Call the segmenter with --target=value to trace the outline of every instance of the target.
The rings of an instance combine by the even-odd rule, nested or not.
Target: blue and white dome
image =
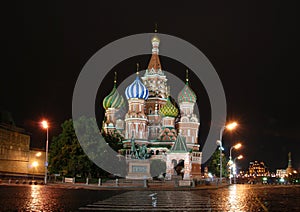
[[[143,99],[147,100],[149,95],[149,92],[145,85],[140,81],[139,76],[137,76],[134,82],[131,84],[126,88],[125,93],[127,99],[136,98]]]

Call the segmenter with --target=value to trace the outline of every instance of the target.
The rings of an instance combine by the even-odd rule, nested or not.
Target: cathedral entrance
[[[191,163],[190,157],[188,152],[177,153],[171,152],[168,154],[167,155],[167,159],[166,164],[167,166],[166,179],[170,179],[169,180],[173,177],[177,176],[181,176],[183,180],[186,180],[190,179]]]
[[[183,179],[184,173],[184,160],[182,159],[180,159],[178,163],[178,165],[177,163],[175,167],[174,165],[175,173],[175,174],[180,175]]]

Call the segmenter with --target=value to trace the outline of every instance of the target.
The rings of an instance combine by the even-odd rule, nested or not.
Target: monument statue
[[[135,143],[133,136],[132,135],[131,142],[131,158],[134,159],[140,159],[142,160],[150,158],[151,155],[148,152],[146,145],[144,143],[143,145],[138,147],[139,148],[136,148]]]
[[[132,135],[131,142],[131,158],[134,159],[136,158],[136,153],[137,151],[135,145],[134,137]]]
[[[139,159],[146,159],[150,158],[150,156],[152,155],[148,154],[147,148],[145,144],[143,144],[143,145],[139,147],[139,151],[140,155],[139,153]]]

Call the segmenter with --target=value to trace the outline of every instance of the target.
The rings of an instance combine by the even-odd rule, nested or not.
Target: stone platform
[[[128,165],[128,173],[126,177],[126,179],[152,179],[152,177],[150,173],[150,161],[148,160],[138,160],[132,159],[134,160],[129,160],[127,161]]]

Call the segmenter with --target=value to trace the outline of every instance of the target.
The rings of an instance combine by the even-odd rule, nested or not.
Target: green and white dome
[[[118,93],[116,86],[116,81],[115,79],[113,89],[109,94],[109,95],[104,98],[103,102],[103,106],[106,111],[109,108],[113,108],[118,109],[124,106],[125,104],[125,102],[123,96]]]
[[[187,75],[186,82],[186,83],[183,89],[179,92],[178,97],[178,101],[179,103],[186,102],[196,103],[197,99],[196,95],[192,89],[190,87],[188,81],[188,77]]]

